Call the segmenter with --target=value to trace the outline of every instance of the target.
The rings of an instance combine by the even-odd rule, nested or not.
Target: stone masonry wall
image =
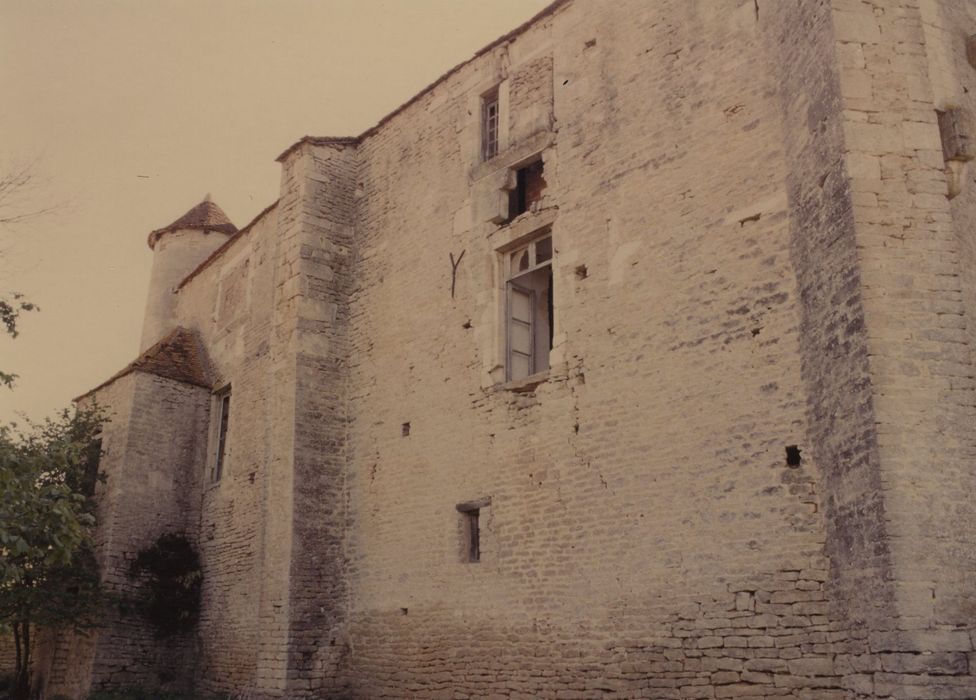
[[[276,557],[280,547],[268,523],[274,510],[269,504],[269,493],[275,488],[269,470],[271,438],[271,343],[277,207],[273,205],[242,231],[221,255],[198,272],[179,289],[178,312],[181,324],[199,333],[208,351],[216,389],[231,388],[231,409],[222,479],[214,483],[209,476],[215,457],[215,421],[209,421],[210,446],[200,473],[204,474],[199,494],[202,501],[199,538],[203,570],[202,611],[200,624],[198,686],[200,692],[215,693],[253,689],[266,668],[258,658],[260,642],[266,636],[260,612],[265,595],[267,567],[277,571]]]
[[[847,697],[836,665],[818,460],[810,444],[801,347],[802,308],[792,261],[791,215],[778,73],[766,69],[764,21],[751,2],[722,4],[675,2],[571,3],[449,77],[363,141],[357,290],[353,298],[348,488],[349,683],[356,697]],[[503,296],[497,252],[550,225],[554,243],[555,338],[548,378],[533,390],[516,392],[497,385]],[[508,169],[539,153],[548,185],[542,205],[503,228],[487,221]],[[509,88],[510,132],[502,153],[490,163],[477,163],[477,97],[498,82]],[[463,528],[455,504],[485,497],[480,563],[463,561]],[[804,459],[796,469],[785,464],[785,446],[800,445]],[[454,299],[448,253],[459,259]],[[525,112],[537,126],[519,130],[514,123]]]
[[[99,488],[99,528],[96,547],[105,588],[110,594],[122,596],[121,606],[109,608],[98,631],[86,637],[63,634],[52,645],[47,692],[78,698],[91,689],[115,689],[137,687],[184,690],[193,686],[195,649],[192,638],[180,637],[160,642],[147,622],[124,599],[138,592],[138,582],[129,576],[129,568],[139,551],[153,544],[161,534],[182,533],[195,540],[201,482],[196,466],[203,462],[207,433],[198,426],[206,426],[210,399],[205,389],[139,372],[124,376],[97,392],[93,398],[108,409],[113,420],[103,429],[103,457],[100,467],[108,479]]]
[[[0,678],[5,678],[12,675],[15,670],[16,664],[16,650],[15,641],[12,634],[2,634],[0,637]]]
[[[282,156],[282,197],[178,288],[176,318],[202,336],[218,388],[231,388],[231,416],[223,478],[209,481],[215,443],[210,392],[136,373],[100,392],[121,417],[106,434],[110,474],[102,545],[113,581],[150,530],[196,522],[204,569],[203,610],[195,654],[197,690],[249,698],[358,697],[961,699],[976,697],[972,635],[975,604],[973,376],[976,186],[971,173],[950,202],[936,111],[976,100],[964,47],[976,17],[966,0],[567,0],[519,33],[492,46],[359,138],[305,138]],[[505,256],[544,232],[552,235],[553,330],[548,372],[524,382],[506,382]],[[87,667],[104,687],[157,682],[186,648],[151,653],[144,629],[115,626],[89,645],[55,647],[77,660],[50,685],[81,693]],[[546,187],[531,209],[508,221],[517,168],[542,160]],[[498,88],[499,154],[480,162],[481,96]],[[480,502],[480,561],[470,562],[467,521],[457,505]],[[179,498],[154,500],[170,477]],[[158,515],[138,523],[139,508]]]
[[[937,117],[934,90],[941,90],[933,62],[947,50],[923,20],[939,9],[931,4],[907,0],[900,2],[834,2],[833,13],[837,56],[842,57],[839,74],[847,171],[850,176],[854,233],[860,267],[869,374],[874,406],[881,494],[885,505],[886,534],[891,570],[888,579],[897,617],[868,637],[869,650],[883,660],[874,677],[874,692],[881,697],[972,697],[976,692],[976,679],[963,661],[948,666],[936,651],[962,658],[971,651],[976,597],[972,537],[976,514],[970,495],[976,488],[972,467],[976,446],[972,427],[976,412],[969,327],[975,309],[967,301],[960,242],[965,236],[954,231],[954,211],[950,204]],[[949,51],[964,52],[963,41],[954,41]],[[959,10],[964,3],[944,3],[942,7]],[[894,656],[905,662],[885,662]]]
[[[292,422],[279,425],[280,468],[290,473],[290,495],[290,520],[282,519],[282,524],[290,527],[290,560],[287,571],[287,630],[284,684],[268,689],[289,698],[339,696],[344,693],[340,667],[348,651],[337,633],[346,612],[344,530],[346,513],[342,491],[346,452],[346,369],[349,352],[346,336],[349,319],[348,299],[352,270],[357,155],[355,147],[341,141],[303,146],[284,159],[276,282],[275,339],[283,347],[276,366],[276,385],[282,401],[294,402]]]

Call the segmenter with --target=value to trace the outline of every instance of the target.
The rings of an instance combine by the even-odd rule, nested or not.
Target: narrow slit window
[[[486,162],[498,154],[499,134],[499,109],[498,88],[496,87],[482,97],[482,160]]]
[[[216,447],[214,462],[211,478],[213,482],[219,481],[222,477],[227,445],[227,435],[229,423],[230,405],[231,394],[229,388],[217,396],[218,423]]]
[[[550,234],[535,240],[507,255],[508,265],[506,289],[506,379],[510,381],[522,379],[549,369],[549,357],[553,344],[554,315],[552,261],[552,242]]]
[[[462,551],[462,562],[477,563],[481,558],[481,511],[489,506],[492,500],[488,497],[473,501],[459,504],[455,507],[462,519],[463,542]]]
[[[88,446],[85,457],[85,467],[80,491],[84,495],[90,497],[94,495],[98,479],[99,469],[102,450],[102,439],[101,435],[97,435]]]
[[[479,562],[481,554],[480,551],[480,510],[477,509],[464,513],[467,521],[468,541],[468,562]]]

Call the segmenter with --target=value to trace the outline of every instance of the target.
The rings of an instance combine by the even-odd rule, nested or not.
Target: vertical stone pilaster
[[[796,266],[804,308],[804,368],[809,390],[808,410],[821,462],[835,607],[856,625],[848,631],[849,687],[879,698],[915,686],[956,692],[976,686],[963,664],[943,680],[925,673],[941,674],[939,652],[960,654],[971,651],[973,547],[966,535],[976,524],[969,496],[973,491],[973,360],[967,332],[973,311],[964,301],[959,235],[954,235],[934,95],[946,91],[929,62],[944,63],[945,47],[929,47],[933,33],[923,20],[939,4],[923,0],[852,2],[833,0],[796,5],[766,3],[771,13],[786,9],[777,26],[781,37],[802,30],[806,40],[772,43],[783,68],[783,104],[787,127],[787,158],[792,164],[790,196]],[[875,660],[857,663],[864,654]]]
[[[943,80],[937,80],[947,49],[933,44],[933,32],[926,31],[922,4],[935,13],[934,3],[908,0],[902,2],[834,3],[833,11],[842,98],[846,166],[851,186],[855,232],[862,279],[867,344],[885,504],[898,617],[896,638],[880,637],[872,645],[876,651],[925,651],[935,644],[953,651],[970,651],[968,635],[953,628],[973,626],[973,548],[971,535],[976,519],[970,496],[976,486],[973,470],[974,441],[972,426],[976,420],[972,355],[967,332],[974,310],[964,303],[960,242],[955,234],[936,110],[945,107]]]
[[[344,609],[342,507],[345,430],[345,330],[355,214],[354,198],[356,151],[351,140],[337,140],[318,145],[305,143],[284,157],[275,286],[275,317],[272,343],[274,380],[272,465],[267,498],[268,521],[265,550],[265,587],[262,593],[262,626],[269,631],[259,664],[264,674],[258,681],[259,692],[269,697],[300,697],[328,692],[337,686],[343,646],[338,630]]]
[[[833,614],[858,626],[884,627],[894,614],[892,593],[888,585],[891,569],[869,367],[869,352],[864,334],[865,313],[853,208],[853,196],[845,170],[844,139],[833,24],[829,2],[811,3],[766,3],[761,6],[773,36],[768,40],[773,64],[781,67],[781,99],[784,116],[785,155],[790,167],[787,179],[792,237],[791,254],[801,296],[803,372],[808,391],[807,408],[815,460],[822,466],[822,495],[828,532],[826,552],[830,558]]]

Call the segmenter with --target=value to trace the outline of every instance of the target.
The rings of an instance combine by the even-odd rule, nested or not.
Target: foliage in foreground
[[[28,431],[17,436],[9,426],[0,426],[0,626],[12,628],[16,647],[16,670],[10,697],[14,700],[30,697],[31,635],[36,628],[83,629],[93,625],[99,602],[99,579],[92,541],[95,519],[93,497],[100,446],[96,438],[106,417],[98,407],[62,412],[57,418],[30,425]]]
[[[144,592],[138,603],[139,608],[153,626],[158,637],[167,637],[191,631],[196,622],[200,606],[201,572],[199,557],[193,546],[183,534],[164,534],[151,546],[141,551],[131,565],[130,576],[144,578]]]
[[[16,338],[18,334],[17,322],[21,312],[38,310],[39,308],[34,304],[25,300],[22,294],[15,292],[11,292],[8,297],[0,296],[0,324],[3,330],[12,338]],[[0,383],[11,389],[18,375],[0,370]]]

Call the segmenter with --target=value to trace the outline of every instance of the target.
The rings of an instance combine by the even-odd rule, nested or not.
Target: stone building
[[[239,231],[210,200],[148,237],[154,261],[140,356],[87,396],[115,412],[103,435],[100,551],[108,584],[125,589],[131,557],[163,532],[183,532],[197,544],[203,564],[202,612],[194,635],[160,643],[137,618],[111,620],[88,640],[61,640],[46,651],[47,690],[78,698],[90,687],[181,687],[244,698],[928,698],[976,698],[976,502],[976,186],[966,163],[975,154],[976,4],[968,0],[561,0],[443,76],[359,137],[304,137],[281,154],[281,197]]]

